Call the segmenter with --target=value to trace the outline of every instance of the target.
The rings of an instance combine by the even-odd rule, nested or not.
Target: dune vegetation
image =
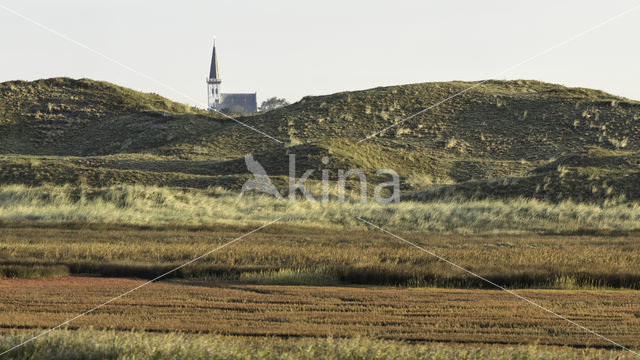
[[[7,223],[26,220],[43,223],[68,222],[145,225],[149,226],[164,225],[203,227],[219,224],[241,224],[267,222],[280,218],[283,223],[340,229],[367,228],[357,217],[361,217],[376,224],[396,231],[430,233],[478,234],[503,233],[544,233],[567,234],[596,233],[624,233],[640,229],[640,203],[630,202],[609,205],[567,202],[554,203],[524,198],[500,200],[468,200],[456,198],[417,202],[405,201],[398,203],[382,204],[371,201],[362,203],[354,199],[342,203],[336,200],[311,202],[301,199],[297,201],[279,200],[271,196],[247,194],[243,196],[218,187],[202,190],[150,186],[120,185],[103,188],[64,186],[29,187],[22,185],[6,185],[0,187],[0,220]]]
[[[361,169],[372,181],[376,170],[390,167],[400,175],[404,192],[417,192],[409,197],[419,201],[457,197],[468,199],[512,199],[522,197],[554,202],[570,201],[589,203],[638,201],[638,152],[640,103],[592,89],[571,88],[534,81],[488,81],[457,98],[363,142],[364,138],[433,103],[473,84],[462,82],[429,83],[394,86],[305,98],[294,104],[272,111],[245,117],[239,120],[272,136],[281,142],[274,141],[216,114],[190,108],[152,94],[145,94],[111,84],[84,79],[55,78],[30,82],[0,83],[0,183],[38,186],[50,184],[101,187],[123,184],[196,188],[220,187],[236,192],[249,174],[242,158],[247,154],[254,154],[280,189],[286,183],[288,154],[297,154],[299,175],[307,169],[318,169],[310,179],[318,181],[321,169],[328,169],[334,182],[337,169]],[[330,160],[327,165],[321,161],[326,155]]]

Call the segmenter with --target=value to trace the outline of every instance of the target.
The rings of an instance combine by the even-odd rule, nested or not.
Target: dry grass
[[[140,359],[200,359],[207,360],[230,359],[307,359],[311,360],[322,359],[374,360],[391,359],[401,360],[426,359],[519,359],[524,360],[553,359],[580,360],[611,359],[622,360],[635,358],[631,353],[614,350],[594,349],[581,349],[562,347],[523,345],[490,345],[434,343],[424,344],[412,344],[395,341],[370,339],[365,337],[338,339],[333,338],[295,339],[284,340],[275,338],[259,339],[226,336],[194,335],[176,333],[162,334],[87,330],[79,331],[60,331],[60,330],[16,350],[9,358],[16,359]],[[27,338],[28,334],[0,336],[0,351]]]
[[[528,199],[467,201],[463,200],[440,200],[428,202],[406,202],[387,204],[331,201],[327,203],[302,201],[292,203],[267,196],[246,195],[240,199],[237,194],[217,188],[204,191],[141,186],[116,186],[105,188],[58,186],[28,187],[20,185],[0,186],[0,220],[9,221],[116,223],[120,224],[159,225],[173,224],[197,226],[209,226],[217,224],[241,224],[270,221],[280,216],[285,223],[323,227],[332,229],[363,228],[356,216],[365,218],[379,225],[398,231],[414,232],[471,234],[486,233],[545,233],[626,232],[640,229],[640,205],[636,203],[613,205],[579,204],[571,202],[551,203]]]
[[[340,283],[414,286],[483,287],[487,285],[383,233],[372,231],[327,231],[322,228],[297,227],[286,224],[275,224],[175,273],[177,277],[202,277],[268,284],[331,284]],[[512,287],[559,288],[563,289],[609,287],[640,288],[640,243],[637,236],[474,236],[401,234],[407,239],[433,251],[498,283]],[[82,229],[46,228],[2,228],[0,235],[0,273],[10,277],[37,277],[34,269],[52,269],[38,276],[58,276],[66,274],[61,267],[73,274],[91,273],[106,276],[131,276],[152,278],[249,231],[251,227],[228,227],[206,230],[142,230],[122,228]]]

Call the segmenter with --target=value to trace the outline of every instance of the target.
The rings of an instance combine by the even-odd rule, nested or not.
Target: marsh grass
[[[44,265],[32,264],[28,265],[14,264],[0,264],[0,278],[31,278],[58,277],[70,275],[69,267],[64,265]]]
[[[335,285],[340,283],[339,276],[333,271],[325,269],[280,269],[275,271],[246,272],[239,275],[239,281],[255,284],[274,285]]]
[[[640,228],[640,206],[635,203],[608,206],[567,202],[553,203],[525,199],[509,200],[402,202],[397,204],[282,201],[266,196],[238,195],[219,188],[204,191],[162,187],[118,186],[103,188],[61,186],[27,187],[19,185],[0,186],[0,218],[3,234],[0,238],[0,277],[58,277],[70,274],[94,274],[103,276],[153,278],[211,249],[214,244],[220,244],[281,216],[281,221],[255,237],[251,242],[179,270],[170,276],[182,278],[211,278],[260,284],[319,285],[336,283],[403,286],[481,288],[487,285],[475,278],[456,273],[427,256],[370,229],[355,217],[361,217],[435,250],[440,254],[502,285],[517,288],[640,288],[637,247],[633,231]],[[564,235],[556,239],[534,236],[535,233]],[[582,238],[573,235],[596,235]]]
[[[356,230],[331,230],[287,224],[274,224],[227,248],[171,273],[168,277],[265,284],[318,285],[339,283],[346,284],[466,288],[484,288],[491,287],[479,279],[467,275],[381,232]],[[73,275],[97,275],[107,277],[132,277],[152,279],[253,229],[248,227],[220,226],[214,229],[153,229],[125,228],[32,227],[21,225],[4,227],[0,233],[0,267],[15,269],[5,277],[56,277],[66,275],[63,266]],[[484,235],[445,235],[397,233],[405,238],[430,250],[501,285],[516,288],[590,289],[597,288],[640,288],[640,243],[637,235],[614,236]],[[24,272],[40,269],[38,274]]]
[[[7,222],[25,221],[47,223],[64,223],[75,222],[156,226],[168,225],[207,226],[218,224],[241,224],[265,222],[281,217],[284,223],[337,229],[356,228],[364,229],[365,225],[355,218],[359,217],[396,231],[430,233],[474,234],[517,233],[548,233],[567,234],[627,232],[640,229],[640,204],[633,202],[611,205],[574,203],[570,201],[551,203],[530,199],[494,200],[437,200],[425,202],[404,202],[389,204],[331,201],[326,203],[303,201],[289,202],[262,195],[246,195],[239,198],[237,194],[218,188],[200,190],[147,186],[123,185],[101,188],[57,186],[28,187],[21,185],[0,186],[0,220]]]
[[[562,358],[567,360],[578,359],[594,360],[599,359],[632,359],[633,354],[616,350],[526,345],[493,345],[453,344],[441,343],[413,344],[397,341],[379,340],[362,337],[336,339],[332,338],[308,338],[287,340],[274,338],[250,339],[226,336],[204,335],[189,335],[178,333],[156,334],[132,331],[124,332],[89,330],[76,331],[58,330],[17,349],[8,355],[8,359],[170,359],[343,359],[359,360],[380,359],[525,359],[529,360]],[[31,334],[0,336],[0,352],[28,338]]]

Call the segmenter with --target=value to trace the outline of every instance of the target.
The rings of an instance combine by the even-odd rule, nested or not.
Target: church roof
[[[241,107],[247,114],[251,114],[257,112],[257,97],[256,93],[221,93],[221,102],[218,108],[221,109],[228,109],[232,111],[236,111]]]
[[[215,41],[214,43],[212,55],[209,78],[214,79],[219,79],[218,65],[217,63],[216,50]]]

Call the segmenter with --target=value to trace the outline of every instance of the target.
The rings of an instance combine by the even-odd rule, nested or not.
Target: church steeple
[[[213,47],[210,70],[209,78],[212,79],[218,79],[219,77],[218,66],[217,62],[216,49],[216,45],[215,40],[214,38]]]
[[[218,66],[216,52],[216,47],[215,38],[214,38],[212,55],[210,69],[209,77],[207,78],[208,100],[208,109],[216,109],[220,101],[220,89],[221,81],[218,70]]]

